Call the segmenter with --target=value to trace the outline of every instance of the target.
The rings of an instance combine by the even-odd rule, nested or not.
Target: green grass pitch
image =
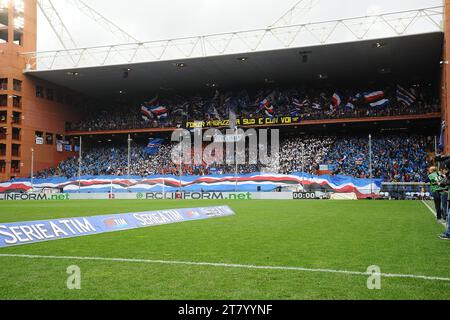
[[[0,222],[30,221],[66,217],[77,217],[187,207],[191,208],[227,204],[236,212],[236,216],[117,232],[2,249],[0,254],[19,254],[55,256],[119,258],[290,267],[366,272],[369,266],[378,264],[383,274],[403,274],[450,278],[450,243],[437,239],[443,229],[422,202],[348,201],[152,201],[105,200],[101,201],[34,202],[1,202],[0,207]],[[450,281],[382,277],[380,290],[368,290],[366,275],[289,270],[267,270],[209,266],[107,261],[36,259],[27,259],[15,257],[0,257],[0,299],[450,299]],[[67,275],[66,270],[71,264],[81,267],[81,290],[68,290],[66,286]]]

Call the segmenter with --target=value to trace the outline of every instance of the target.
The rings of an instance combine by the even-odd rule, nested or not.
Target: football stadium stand
[[[300,172],[311,174],[317,174],[320,170],[320,165],[327,165],[333,174],[350,176],[360,178],[369,178],[368,137],[307,136],[283,139],[280,148],[279,166],[267,168],[262,165],[238,165],[238,174],[247,174],[265,171],[273,173],[290,174]],[[373,177],[381,179],[387,182],[425,182],[427,167],[433,147],[433,137],[418,136],[393,136],[385,135],[373,138]],[[98,176],[127,176],[128,150],[125,146],[110,145],[102,147],[96,146],[84,152],[81,170],[81,175]],[[180,167],[171,161],[172,143],[166,143],[161,145],[156,153],[147,153],[145,145],[135,145],[131,148],[130,175],[144,177],[155,175],[180,175]],[[58,167],[42,171],[37,174],[36,178],[64,177],[73,178],[77,176],[79,167],[78,158],[74,157],[60,163]],[[236,166],[221,165],[199,166],[183,165],[182,171],[183,175],[236,174]]]
[[[217,90],[209,95],[205,95],[157,97],[148,100],[138,107],[128,105],[108,106],[108,108],[97,108],[87,107],[80,122],[68,124],[69,131],[88,131],[121,130],[164,127],[181,127],[188,121],[204,121],[228,119],[231,111],[238,118],[249,118],[262,117],[267,118],[286,117],[297,117],[302,120],[338,119],[430,114],[440,112],[440,103],[437,89],[429,83],[402,85],[392,83],[384,86],[373,84],[363,88],[354,87],[350,88],[290,88],[284,89],[276,88],[262,89],[254,91],[244,89],[239,91],[222,93]]]

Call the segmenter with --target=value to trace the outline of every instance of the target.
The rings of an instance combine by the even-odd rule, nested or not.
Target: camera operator
[[[442,194],[445,188],[442,184],[446,178],[438,170],[438,168],[433,166],[429,170],[428,182],[430,183],[430,190],[432,193],[436,211],[438,224],[441,221],[443,214],[448,214],[442,212]]]

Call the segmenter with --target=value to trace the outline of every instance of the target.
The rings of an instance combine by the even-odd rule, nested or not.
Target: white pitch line
[[[392,278],[403,278],[418,279],[432,281],[439,281],[450,282],[450,278],[442,277],[405,274],[388,274],[384,273],[376,274],[365,272],[343,270],[325,269],[318,269],[298,267],[280,266],[260,266],[254,265],[232,264],[220,263],[200,262],[178,261],[153,260],[141,259],[114,258],[92,257],[51,256],[35,255],[8,254],[0,254],[0,258],[5,257],[13,258],[34,259],[72,260],[94,261],[111,262],[141,263],[154,264],[199,266],[248,269],[267,270],[290,271],[309,272],[324,273],[343,274],[347,275],[366,276],[380,275],[381,277]]]
[[[436,219],[437,218],[437,214],[435,210],[432,208],[431,207],[426,201],[422,200],[422,202],[429,210],[433,215]],[[446,227],[447,225],[448,224],[442,222],[440,223]]]

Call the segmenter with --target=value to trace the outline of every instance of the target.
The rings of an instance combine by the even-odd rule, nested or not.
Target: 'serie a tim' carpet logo
[[[190,218],[196,218],[200,217],[200,215],[197,211],[193,210],[189,210],[187,213],[187,216]]]
[[[104,221],[104,223],[107,228],[114,229],[119,229],[126,228],[128,227],[128,223],[125,219],[121,218],[112,218]]]
[[[225,217],[234,215],[232,209],[226,206],[206,208],[189,208],[131,213],[118,214],[105,216],[97,216],[77,218],[67,218],[52,220],[8,223],[0,223],[0,248],[46,241],[71,238],[111,232],[113,232],[183,222],[193,220],[206,219],[218,217]]]

